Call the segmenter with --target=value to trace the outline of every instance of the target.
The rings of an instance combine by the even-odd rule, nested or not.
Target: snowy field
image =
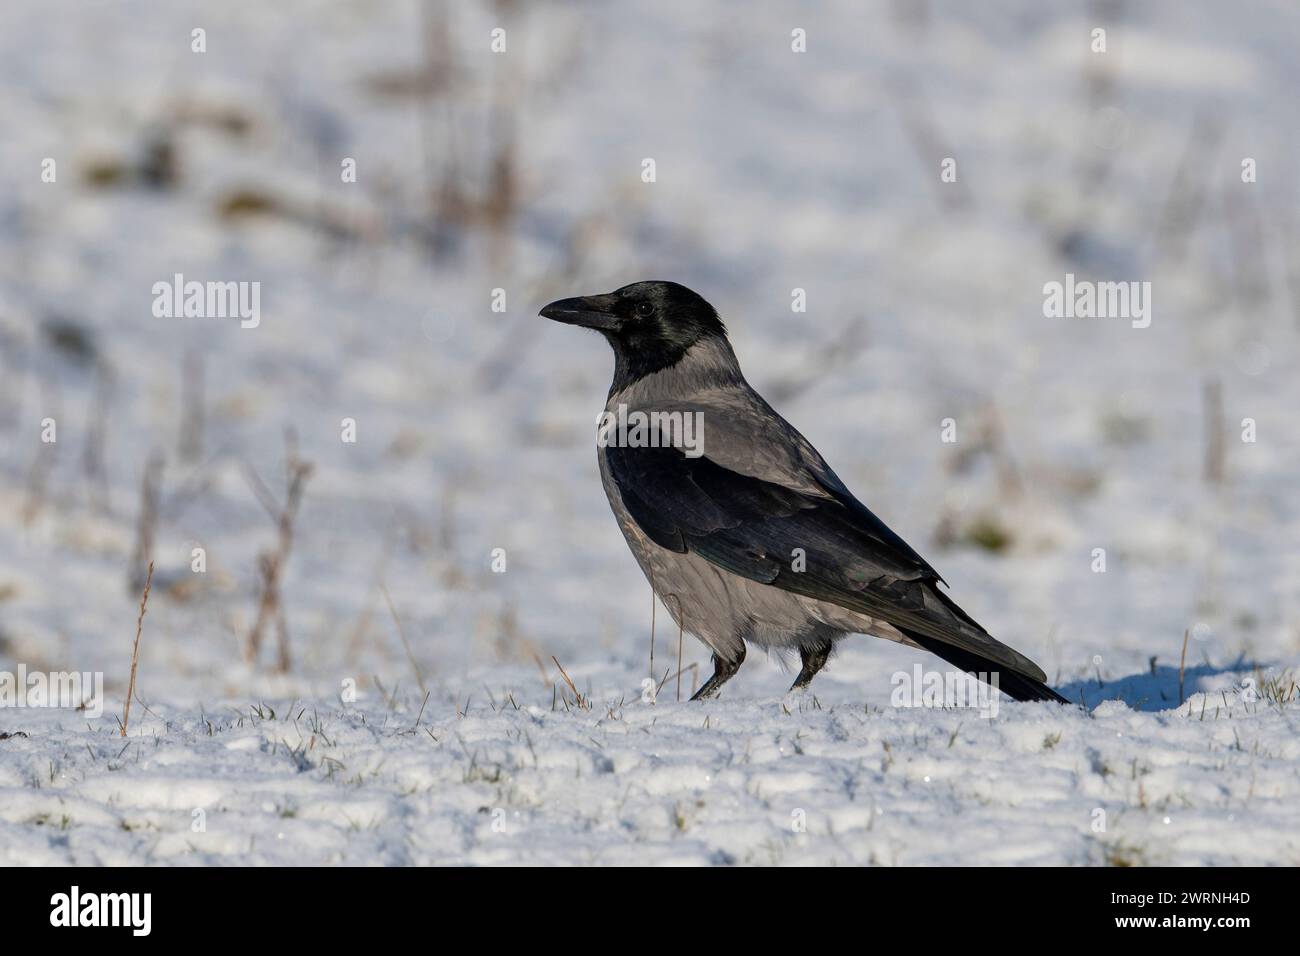
[[[992,3],[662,4],[10,0],[0,18],[0,864],[932,864],[1195,865],[1300,864],[1300,377],[1300,196],[1297,185],[1300,10],[1292,2]],[[679,635],[660,606],[651,650],[651,597],[601,494],[592,438],[613,363],[600,337],[537,318],[543,303],[650,277],[681,281],[719,307],[750,381],[822,451],[849,487],[943,573],[956,600],[995,635],[1042,665],[1053,688],[1085,707],[1003,702],[992,718],[970,708],[895,707],[895,675],[946,668],[936,657],[851,637],[806,695],[787,696],[790,664],[754,653],[719,701],[686,701],[710,667],[701,645]],[[1151,319],[1044,317],[1044,285],[1067,278],[1151,282]],[[158,316],[154,287],[174,278],[260,284],[259,320]],[[102,673],[103,715],[3,698],[3,674]],[[148,558],[155,561],[126,740],[120,730]]]

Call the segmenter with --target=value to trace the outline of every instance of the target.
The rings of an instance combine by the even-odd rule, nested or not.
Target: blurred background
[[[1296,343],[1300,322],[1295,103],[1300,12],[1293,2],[863,2],[822,4],[476,2],[202,3],[179,0],[11,0],[0,20],[0,669],[104,670],[110,693],[123,694],[146,565],[156,561],[138,678],[142,698],[178,702],[261,694],[334,696],[349,678],[366,693],[550,698],[558,661],[594,700],[634,696],[650,665],[651,595],[607,510],[592,441],[613,365],[601,338],[537,318],[547,301],[658,277],[692,286],[721,310],[750,381],[823,452],[852,490],[934,563],[968,612],[1040,664],[1066,695],[1169,707],[1185,633],[1193,678],[1222,679],[1300,659],[1300,438]],[[1065,278],[1152,282],[1152,323],[1043,317],[1043,286]],[[849,642],[816,688],[821,696],[886,703],[891,672],[927,656],[867,639]],[[260,321],[155,316],[153,285],[185,280],[260,283]],[[790,680],[775,662],[750,664],[727,690],[732,696],[779,693]],[[658,610],[656,674],[675,662],[677,633]],[[688,637],[682,664],[708,664]],[[941,182],[943,159],[955,159],[957,181]]]

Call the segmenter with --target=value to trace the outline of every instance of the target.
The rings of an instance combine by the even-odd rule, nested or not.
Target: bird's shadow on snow
[[[1180,706],[1179,668],[1171,666],[1156,666],[1151,670],[1111,680],[1083,679],[1057,687],[1058,692],[1072,702],[1082,701],[1090,709],[1105,701],[1119,700],[1136,711],[1163,711]],[[1218,691],[1230,692],[1241,689],[1243,678],[1254,674],[1260,667],[1258,662],[1240,660],[1222,668],[1204,664],[1186,667],[1183,673],[1182,700],[1196,693]]]

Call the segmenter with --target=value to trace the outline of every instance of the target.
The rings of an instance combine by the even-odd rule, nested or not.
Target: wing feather
[[[832,603],[990,660],[1042,682],[1044,673],[1025,657],[993,638],[939,589],[940,576],[914,550],[831,477],[832,481],[817,480],[815,492],[732,471],[705,456],[689,457],[674,447],[609,447],[604,450],[609,471],[631,517],[654,543],[678,553],[691,552],[730,572],[796,594]],[[804,570],[794,571],[795,549],[803,549]]]

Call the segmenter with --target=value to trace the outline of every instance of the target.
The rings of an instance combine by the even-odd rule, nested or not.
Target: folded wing
[[[691,552],[734,574],[797,594],[824,601],[891,623],[923,647],[971,671],[982,663],[1013,672],[1002,676],[1002,688],[1022,699],[1060,699],[1048,689],[1013,692],[1007,680],[1021,674],[1032,685],[1046,681],[1043,672],[1031,661],[993,638],[939,589],[940,576],[915,551],[847,491],[827,468],[825,477],[804,471],[795,487],[736,472],[705,455],[691,458],[675,447],[609,447],[604,450],[611,475],[632,518],[655,544],[679,553]]]

